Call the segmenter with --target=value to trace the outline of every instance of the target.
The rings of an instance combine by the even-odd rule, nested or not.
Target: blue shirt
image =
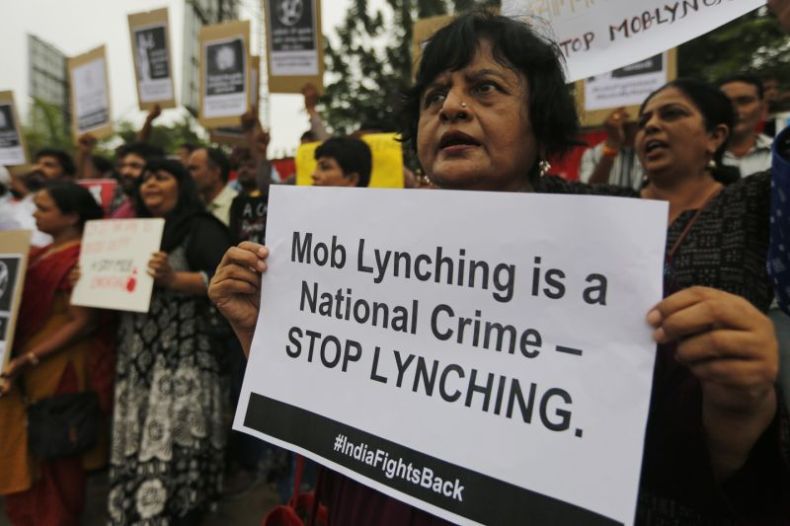
[[[770,222],[770,241],[767,266],[768,273],[773,280],[778,304],[783,311],[790,315],[790,126],[784,129],[776,138],[773,145]]]

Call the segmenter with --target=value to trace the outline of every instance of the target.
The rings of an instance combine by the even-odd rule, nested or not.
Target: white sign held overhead
[[[551,517],[551,524],[615,525],[633,523],[656,349],[644,316],[661,297],[667,205],[656,201],[600,197],[441,191],[408,193],[366,189],[272,187],[266,238],[271,251],[262,285],[262,303],[234,427],[293,450],[380,491],[458,524],[523,524],[523,517]],[[518,235],[490,235],[506,225],[524,225]]]
[[[81,276],[72,293],[71,301],[74,305],[138,312],[148,312],[153,285],[153,278],[147,273],[148,263],[153,253],[159,251],[165,220],[158,218],[124,219],[87,221],[84,229],[79,263]]]
[[[597,75],[648,58],[706,33],[765,4],[765,0],[675,0],[671,1],[649,0],[502,0],[502,13],[507,16],[524,17],[536,23],[538,30],[557,42],[566,58],[569,82]]]

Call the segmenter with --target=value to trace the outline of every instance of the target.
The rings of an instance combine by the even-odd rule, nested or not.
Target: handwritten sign
[[[610,71],[648,58],[706,33],[765,4],[765,0],[714,0],[674,1],[652,0],[502,0],[503,15],[526,19],[543,35],[558,43],[567,62],[568,81],[575,81]]]
[[[444,191],[421,192],[273,186],[266,234],[271,253],[262,283],[262,302],[234,428],[289,448],[380,491],[456,523],[511,525],[572,524],[597,525],[632,524],[635,513],[655,351],[645,314],[661,297],[667,206],[664,202],[604,197]]]
[[[0,231],[0,274],[0,370],[4,370],[9,360],[13,344],[15,327],[22,296],[31,235],[31,231],[21,230],[19,231]]]
[[[369,188],[404,188],[402,143],[397,140],[397,135],[392,133],[382,133],[380,134],[366,134],[360,138],[371,148],[372,166]],[[313,184],[311,176],[315,169],[317,163],[314,157],[315,151],[321,142],[302,144],[297,151],[296,158],[297,176],[296,181],[297,185],[308,186]]]
[[[165,220],[157,218],[148,219],[124,219],[88,221],[85,226],[79,263],[81,276],[72,293],[71,304],[93,307],[136,312],[148,312],[153,285],[153,279],[147,273],[148,263],[153,253],[159,251]]]

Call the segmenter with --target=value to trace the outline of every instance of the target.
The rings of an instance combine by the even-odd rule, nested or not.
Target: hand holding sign
[[[173,282],[175,277],[175,273],[169,263],[167,252],[159,251],[152,254],[148,264],[148,274],[153,277],[156,285],[168,289]]]
[[[244,351],[248,356],[258,316],[260,301],[260,293],[261,273],[267,269],[266,260],[269,254],[268,247],[250,242],[244,242],[235,247],[231,247],[225,254],[209,286],[208,293],[210,299],[214,302],[221,313],[229,322],[240,339]]]

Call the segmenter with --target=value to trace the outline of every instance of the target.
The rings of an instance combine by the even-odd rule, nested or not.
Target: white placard
[[[102,57],[76,67],[72,71],[72,80],[74,84],[76,120],[78,133],[84,133],[106,126],[110,121],[109,97],[107,92],[106,77],[106,60]]]
[[[234,38],[209,41],[204,43],[203,55],[206,61],[203,106],[202,117],[207,118],[223,117],[232,116],[237,117],[243,114],[248,107],[247,54],[244,38],[240,36]]]
[[[662,53],[637,63],[586,79],[584,84],[585,92],[584,101],[585,111],[591,111],[639,105],[645,100],[648,95],[665,84],[668,79],[668,53]]]
[[[141,102],[144,103],[173,100],[174,96],[173,91],[173,81],[171,77],[170,55],[167,46],[167,25],[163,23],[134,27],[133,32],[135,62],[137,70],[138,90]]]
[[[395,192],[386,190],[283,187],[272,187],[266,237],[271,253],[263,280],[261,311],[233,427],[298,452],[378,490],[459,524],[522,524],[528,516],[531,524],[632,524],[635,512],[655,350],[645,315],[661,297],[667,206],[664,202],[621,198],[482,192]]]
[[[569,82],[597,75],[648,58],[706,33],[765,4],[765,0],[705,0],[683,1],[637,0],[502,0],[502,13],[508,16],[527,17],[545,35],[559,44],[566,59]]]
[[[84,229],[79,263],[81,276],[73,291],[71,300],[72,304],[100,308],[138,312],[148,312],[153,285],[153,279],[147,272],[148,264],[153,253],[159,251],[165,222],[162,218],[149,218],[147,219],[119,219],[87,221]]]

